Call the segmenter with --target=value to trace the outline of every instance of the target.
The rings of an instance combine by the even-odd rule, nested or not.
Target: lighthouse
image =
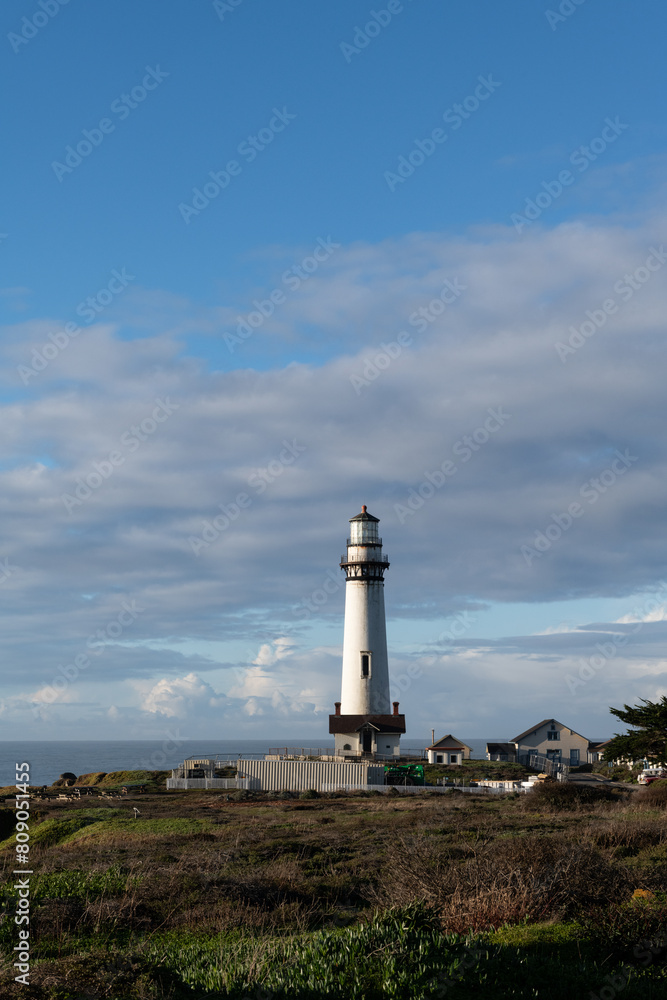
[[[334,715],[330,716],[329,732],[334,735],[337,755],[354,757],[365,756],[398,756],[400,735],[405,732],[405,719],[398,711],[399,704],[395,701],[391,709],[384,598],[384,572],[389,567],[378,532],[379,519],[370,514],[364,504],[360,513],[350,519],[350,536],[347,541],[347,553],[341,559],[340,565],[346,576],[341,702],[336,702]]]

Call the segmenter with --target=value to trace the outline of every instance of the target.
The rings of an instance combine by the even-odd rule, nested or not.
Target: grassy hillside
[[[13,983],[13,949],[18,937],[12,917],[17,904],[11,836],[0,845],[2,919],[0,923],[0,996],[28,1000],[207,998],[293,1000],[396,1000],[537,998],[541,1000],[575,1000],[622,987],[623,1000],[663,1000],[667,994],[665,929],[667,925],[667,788],[656,785],[641,791],[553,784],[520,796],[482,798],[455,793],[405,798],[361,793],[303,798],[287,795],[179,791],[108,800],[39,803],[42,813],[31,830],[33,964],[30,987]]]
[[[534,772],[522,765],[513,763],[471,759],[463,761],[461,765],[424,764],[424,776],[427,784],[435,784],[443,778],[467,781],[473,781],[481,779],[498,780],[524,780],[530,774]]]

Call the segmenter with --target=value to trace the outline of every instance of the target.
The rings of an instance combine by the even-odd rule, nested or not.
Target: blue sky
[[[31,277],[28,314],[65,316],[121,262],[136,274],[143,288],[162,290],[213,307],[271,281],[272,262],[328,233],[345,245],[400,237],[409,232],[464,232],[474,226],[505,225],[526,199],[563,168],[574,150],[598,136],[608,115],[629,126],[549,212],[544,222],[550,226],[581,212],[608,212],[618,194],[608,175],[622,163],[631,175],[651,173],[650,163],[636,162],[661,154],[666,139],[660,51],[665,15],[658,3],[648,4],[641,18],[629,4],[605,5],[589,0],[552,31],[540,4],[452,3],[408,0],[381,33],[347,62],[339,45],[354,42],[355,27],[373,21],[362,3],[273,5],[245,0],[220,19],[212,3],[147,2],[130,8],[70,2],[36,34],[3,60],[4,91],[13,95],[5,110],[7,199],[2,226],[13,235],[7,282],[20,287]],[[474,93],[480,74],[500,83],[492,95],[456,129],[416,173],[392,193],[383,175],[442,122],[443,113]],[[186,225],[177,210],[209,176],[236,156],[243,171],[202,214]],[[82,163],[58,182],[51,164],[107,116],[116,128]],[[275,105],[296,118],[250,164],[236,154],[239,143],[268,124]],[[124,119],[109,110],[114,101],[142,82],[146,66],[159,66],[168,76]],[[4,34],[16,33],[29,9],[23,1],[3,4]],[[625,209],[646,201],[646,188],[628,181]]]
[[[386,585],[392,668],[412,736],[452,730],[459,736],[510,735],[551,714],[595,739],[614,731],[607,707],[667,692],[662,595],[665,574],[663,398],[665,185],[664,6],[564,1],[557,4],[392,0],[392,4],[153,1],[116,5],[7,0],[2,9],[5,199],[0,217],[3,441],[0,564],[6,619],[1,716],[8,737],[157,738],[177,719],[185,734],[223,738],[323,736],[339,683],[343,587],[331,584],[350,518],[364,502],[379,518],[392,562]],[[105,646],[90,659],[89,635],[102,629]],[[420,681],[400,682],[411,662],[420,665]],[[596,647],[628,633],[607,658]]]

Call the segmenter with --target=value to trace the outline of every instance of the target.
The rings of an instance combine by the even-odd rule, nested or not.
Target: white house
[[[460,764],[462,760],[470,758],[471,748],[467,745],[450,734],[448,734],[430,746],[426,748],[429,763],[448,764]]]
[[[593,742],[589,743],[588,752],[588,763],[594,763],[601,762],[603,759],[603,754],[610,739],[605,741]]]
[[[597,742],[589,744],[589,762],[593,763],[604,761],[604,752],[612,741],[612,737],[603,742]],[[645,768],[649,768],[652,762],[647,758],[629,759],[631,758],[617,758],[609,763],[620,766],[626,766],[632,768],[640,767]]]
[[[517,761],[526,763],[530,754],[539,754],[546,758],[571,766],[576,766],[587,761],[590,740],[554,719],[546,719],[515,737],[512,741],[516,749]]]

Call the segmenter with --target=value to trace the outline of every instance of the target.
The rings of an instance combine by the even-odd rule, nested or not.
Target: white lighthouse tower
[[[373,755],[396,756],[399,752],[400,733],[405,732],[405,719],[398,712],[398,702],[393,703],[393,711],[390,715],[390,694],[384,599],[384,571],[390,566],[382,550],[382,540],[378,535],[379,519],[368,513],[365,505],[361,513],[350,519],[350,536],[347,542],[347,555],[341,558],[341,568],[346,572],[346,590],[341,702],[337,702],[335,715],[330,716],[330,733],[334,734],[337,754],[347,756]]]

